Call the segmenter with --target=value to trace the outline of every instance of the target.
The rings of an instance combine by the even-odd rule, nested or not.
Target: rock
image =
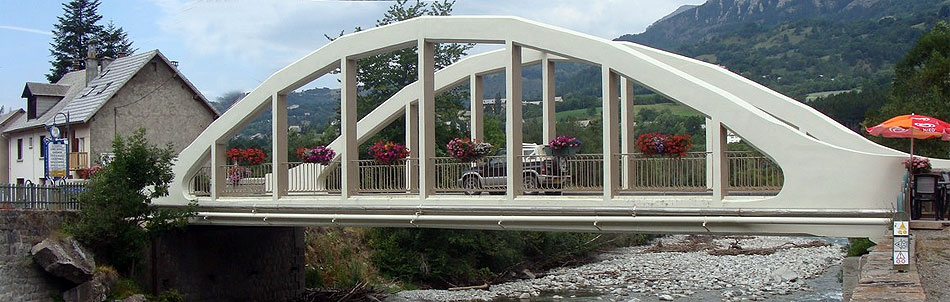
[[[148,302],[147,297],[141,294],[136,294],[131,296],[130,296],[122,300],[118,300],[116,301],[123,302]]]
[[[536,275],[532,273],[532,272],[527,269],[525,269],[521,272],[529,279],[535,279],[536,277]]]
[[[662,301],[672,301],[675,299],[670,295],[661,295],[657,298]]]
[[[107,272],[97,272],[90,281],[81,284],[63,293],[63,298],[65,302],[101,302],[105,301],[108,295],[117,281],[119,276],[113,271],[109,271]]]
[[[31,253],[33,260],[51,274],[71,281],[76,284],[81,284],[91,279],[96,265],[92,254],[87,250],[77,241],[71,237],[57,239],[47,238],[32,248]]]
[[[522,299],[530,299],[531,297],[532,296],[528,293],[523,293],[517,298]]]
[[[770,275],[773,280],[780,282],[794,282],[799,278],[798,274],[791,270],[785,266],[783,266],[773,271],[772,271]]]
[[[563,297],[559,295],[554,295],[553,294],[552,299],[563,299]]]

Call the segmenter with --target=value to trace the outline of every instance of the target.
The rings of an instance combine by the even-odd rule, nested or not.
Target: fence
[[[35,185],[0,185],[0,210],[17,209],[53,210],[66,211],[75,211],[80,209],[80,205],[78,201],[78,195],[87,189],[83,184],[66,184],[57,186]]]
[[[628,167],[632,172],[632,182],[619,182],[621,192],[709,192],[707,177],[708,152],[691,152],[677,158],[658,156],[649,157],[639,153],[617,155],[613,160],[620,171]],[[603,156],[599,154],[578,154],[572,156],[560,157],[544,155],[532,155],[522,156],[525,191],[529,193],[598,192],[603,191]],[[434,188],[437,193],[505,193],[507,183],[507,166],[504,156],[491,156],[472,162],[460,162],[450,157],[433,157],[435,180]],[[783,179],[781,168],[765,156],[753,151],[730,151],[725,154],[728,167],[728,190],[735,192],[775,192],[781,190]],[[389,164],[383,164],[370,160],[359,160],[359,193],[400,193],[417,192],[416,183],[408,182],[413,167],[418,167],[418,159],[405,159]],[[289,162],[289,194],[339,194],[341,186],[341,173],[339,161],[324,165],[309,163]],[[269,194],[271,190],[271,164],[250,167],[224,166],[226,180],[222,193],[229,195]],[[207,196],[210,191],[210,166],[202,169],[192,178],[191,193],[197,196]],[[322,171],[328,170],[323,179],[318,178]]]

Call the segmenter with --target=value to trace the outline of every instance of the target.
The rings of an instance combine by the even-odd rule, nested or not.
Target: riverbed
[[[598,261],[577,267],[553,269],[533,279],[525,279],[491,286],[488,290],[445,291],[441,290],[404,291],[394,295],[386,301],[645,301],[696,301],[841,301],[841,285],[838,281],[841,260],[844,255],[842,248],[843,240],[832,241],[828,244],[817,244],[814,238],[784,237],[720,237],[666,236],[650,245],[617,249],[601,255]],[[690,247],[686,252],[673,252],[682,246]]]

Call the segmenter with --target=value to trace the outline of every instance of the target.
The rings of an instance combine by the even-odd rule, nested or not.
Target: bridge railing
[[[677,158],[644,155],[640,153],[618,154],[615,165],[621,171],[618,189],[622,192],[709,192],[707,169],[711,157],[709,152],[691,152]],[[524,166],[525,179],[523,186],[528,193],[539,192],[601,192],[603,188],[603,156],[599,154],[579,154],[565,157],[542,155],[520,156]],[[437,193],[448,194],[471,192],[505,193],[507,184],[506,158],[502,156],[491,156],[472,162],[462,162],[450,157],[434,157],[435,188]],[[726,155],[729,173],[728,190],[735,192],[778,192],[784,182],[781,168],[765,156],[753,151],[728,151]],[[418,192],[418,181],[412,179],[418,176],[418,159],[408,158],[385,164],[370,160],[359,160],[359,193],[378,193],[401,194]],[[338,161],[326,165],[297,162],[288,162],[288,193],[294,195],[340,194],[342,172]],[[225,187],[221,193],[230,196],[250,196],[271,194],[271,163],[247,167],[232,165],[222,166]],[[210,167],[203,167],[192,179],[190,188],[193,195],[208,196],[211,189]],[[467,177],[474,177],[476,182],[466,182]],[[320,174],[328,168],[324,178],[320,179]]]
[[[622,181],[622,191],[632,191],[663,192],[667,191],[680,192],[704,192],[708,190],[707,181],[707,163],[709,152],[689,152],[682,156],[674,158],[655,156],[648,156],[641,153],[620,154],[620,163],[621,171],[629,165],[633,176],[631,182]]]

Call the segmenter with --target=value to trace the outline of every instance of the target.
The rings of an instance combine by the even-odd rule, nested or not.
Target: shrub
[[[867,238],[849,238],[849,242],[847,246],[847,257],[860,256],[869,253],[868,249],[877,245],[871,241]]]
[[[113,266],[123,272],[130,272],[139,261],[149,238],[161,232],[186,226],[188,217],[194,214],[194,206],[181,209],[160,208],[149,205],[152,199],[167,195],[172,177],[171,165],[174,155],[170,145],[162,148],[150,144],[146,141],[144,129],[140,129],[128,138],[116,137],[113,142],[114,159],[87,183],[89,188],[78,196],[81,207],[76,219],[69,221],[64,227],[65,231],[93,250],[102,262]]]

